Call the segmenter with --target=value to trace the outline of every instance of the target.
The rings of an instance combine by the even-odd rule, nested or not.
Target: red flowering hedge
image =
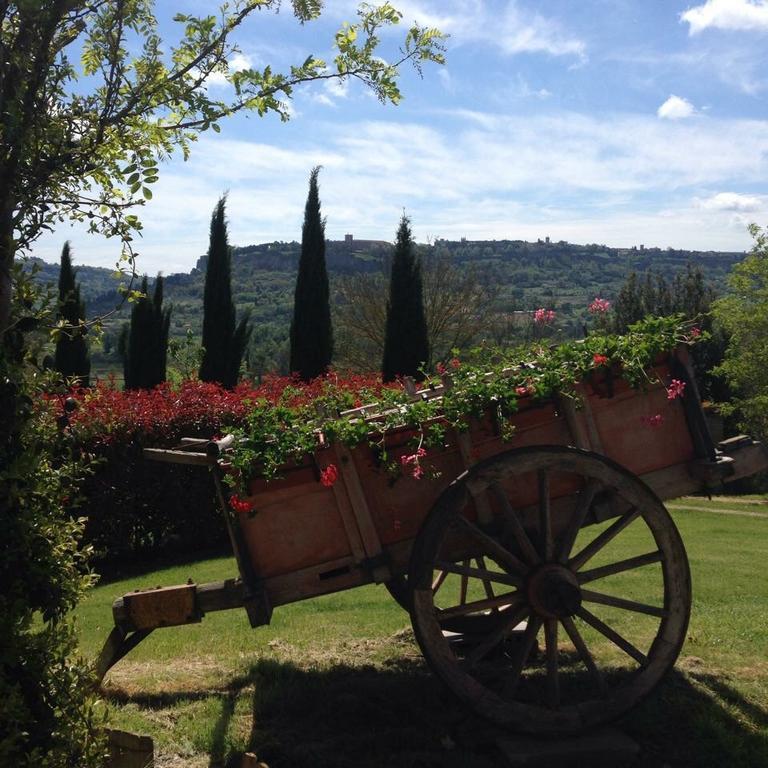
[[[123,563],[164,553],[188,554],[227,548],[226,533],[215,504],[212,479],[203,468],[146,461],[140,449],[150,446],[171,446],[183,437],[212,437],[232,425],[241,424],[248,412],[261,405],[306,406],[321,398],[326,405],[330,397],[342,409],[361,405],[360,397],[375,399],[384,386],[375,375],[350,375],[342,377],[332,373],[305,384],[290,377],[266,376],[260,385],[244,383],[230,391],[211,383],[187,381],[176,388],[166,383],[152,390],[121,391],[111,381],[99,382],[95,387],[49,396],[47,403],[64,415],[66,398],[73,398],[78,405],[68,416],[68,432],[75,448],[98,458],[93,472],[83,487],[83,502],[76,514],[87,517],[86,536],[96,549],[98,569],[104,573],[117,568]]]
[[[210,437],[226,426],[241,423],[248,412],[260,404],[283,405],[291,408],[309,405],[321,398],[326,400],[331,391],[341,407],[353,408],[361,404],[361,392],[374,399],[383,388],[400,385],[383,385],[379,376],[354,374],[341,377],[333,372],[306,383],[291,377],[267,376],[260,385],[242,383],[232,390],[227,390],[216,384],[197,381],[185,381],[177,388],[165,383],[152,390],[123,391],[116,388],[113,381],[99,382],[94,388],[77,390],[51,399],[59,401],[63,412],[65,397],[73,397],[79,405],[69,417],[70,429],[77,443],[87,449],[137,442],[144,446],[159,444],[166,446],[182,437],[193,436]]]

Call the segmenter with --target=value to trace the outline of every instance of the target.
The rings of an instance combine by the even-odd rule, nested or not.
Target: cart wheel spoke
[[[521,586],[522,582],[521,578],[505,573],[491,571],[485,568],[485,564],[483,560],[483,567],[479,568],[470,567],[467,560],[460,564],[441,560],[436,563],[436,565],[446,577],[449,573],[481,579],[488,589],[490,582],[512,586]],[[487,597],[494,597],[492,591]]]
[[[514,698],[525,664],[530,655],[543,621],[537,615],[531,615],[527,625],[521,642],[515,653],[512,664],[507,674],[502,693],[503,698],[509,700]]]
[[[508,528],[510,532],[515,539],[525,560],[531,565],[536,565],[540,560],[539,556],[528,535],[523,527],[517,514],[511,504],[502,486],[495,482],[491,487],[500,505],[505,523],[505,528]]]
[[[667,616],[668,612],[662,608],[611,595],[589,590],[582,590],[581,592],[583,601],[610,606],[661,618]]]
[[[523,575],[529,570],[525,563],[490,536],[484,532],[476,525],[462,515],[458,515],[454,520],[456,525],[463,528],[474,538],[485,547],[486,554],[490,555],[493,559],[510,572]]]
[[[469,578],[466,572],[461,574],[459,601],[460,605],[465,605],[466,603]],[[466,570],[469,566],[469,560],[465,560],[462,564]]]
[[[647,657],[631,643],[589,611],[582,606],[577,613],[578,616],[622,650],[637,661],[641,665],[647,664]]]
[[[434,579],[431,587],[433,595],[437,594],[438,591],[445,581],[448,575],[448,571],[444,568],[443,568]]]
[[[492,579],[489,579],[486,575],[486,577],[481,578],[484,588],[487,597],[491,598],[494,597],[494,594],[492,586]],[[475,561],[478,568],[483,571],[487,571],[485,561],[483,557],[479,557],[475,559]]]
[[[569,560],[568,565],[573,571],[577,571],[588,561],[630,524],[641,514],[641,510],[636,507],[632,507],[600,534],[577,555]]]
[[[601,695],[605,697],[607,692],[604,678],[587,647],[578,629],[573,621],[570,617],[564,617],[561,621],[565,630],[583,662],[591,675]]]
[[[530,612],[529,607],[520,599],[505,609],[499,616],[500,625],[486,636],[484,640],[477,644],[466,658],[466,665],[471,669],[492,650],[499,645]]]
[[[582,571],[577,574],[578,581],[582,584],[612,575],[662,561],[663,555],[659,550],[651,552],[586,571]]]
[[[557,561],[563,564],[567,563],[570,554],[579,531],[584,523],[586,516],[590,509],[596,493],[601,485],[596,481],[590,480],[578,496],[576,507],[569,521],[568,527],[562,539],[559,543]]]
[[[546,686],[547,696],[547,704],[552,709],[558,709],[560,700],[558,657],[558,621],[555,619],[547,619],[544,624],[544,628],[546,652],[546,668],[547,682]]]
[[[539,530],[541,545],[541,550],[542,559],[546,562],[551,561],[553,553],[553,543],[551,517],[550,476],[547,471],[541,470],[538,473],[539,507]]]
[[[498,607],[512,604],[517,602],[519,593],[516,591],[489,598],[470,602],[444,609],[437,609],[436,614],[438,621],[445,621],[459,616],[463,616],[488,610],[494,607]]]

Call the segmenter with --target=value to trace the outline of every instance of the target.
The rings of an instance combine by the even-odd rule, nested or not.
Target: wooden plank
[[[370,583],[374,580],[369,571],[359,566],[352,557],[346,557],[290,573],[272,577],[265,580],[265,587],[270,599],[270,603],[275,606],[296,602],[316,596],[335,592]]]
[[[588,442],[590,449],[604,455],[605,451],[597,427],[593,411],[591,407],[589,398],[584,391],[583,386],[578,386],[577,390],[584,394],[582,410],[583,416],[586,426],[588,438]]]
[[[366,559],[366,553],[357,523],[355,514],[347,492],[346,484],[336,482],[332,487],[342,522],[355,562],[360,563]]]
[[[472,488],[468,486],[472,495],[479,521],[483,524],[489,524],[493,519],[493,512],[487,494],[487,490],[483,490],[476,495],[472,492]],[[455,430],[456,440],[462,460],[465,469],[470,469],[476,461],[472,454],[472,441],[469,433],[465,431]]]
[[[195,585],[187,584],[132,592],[124,595],[123,602],[128,624],[133,630],[144,630],[167,626],[175,626],[199,622],[202,618],[195,605]]]
[[[208,456],[204,453],[194,453],[189,451],[173,449],[163,449],[145,448],[142,452],[144,458],[155,461],[200,466],[213,466],[216,462],[216,458]]]
[[[270,623],[272,610],[264,588],[263,581],[256,572],[250,555],[246,556],[247,550],[239,520],[231,511],[226,501],[222,485],[222,470],[217,465],[212,472],[218,501],[240,576],[246,587],[244,606],[251,626],[254,627]]]
[[[583,414],[576,407],[576,398],[565,395],[560,395],[557,400],[557,407],[564,415],[575,446],[585,450],[592,450],[589,432],[587,428]],[[578,394],[583,395],[583,390]]]
[[[380,539],[373,520],[352,455],[347,447],[338,442],[334,447],[352,511],[354,515],[366,555],[370,559],[380,558],[383,551]],[[379,583],[389,580],[392,576],[389,567],[383,564],[379,564],[373,567],[372,572],[375,581]]]

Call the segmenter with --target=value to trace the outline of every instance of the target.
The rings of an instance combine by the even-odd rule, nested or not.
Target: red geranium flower
[[[338,479],[338,472],[337,467],[333,464],[329,464],[325,469],[320,472],[320,481],[323,486],[328,487],[332,487]]]

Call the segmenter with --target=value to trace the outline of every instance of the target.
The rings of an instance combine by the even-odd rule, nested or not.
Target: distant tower
[[[352,244],[353,242],[353,234],[345,234],[344,239],[346,244]]]
[[[550,243],[550,236],[546,236],[545,239],[545,243],[548,244]]]

